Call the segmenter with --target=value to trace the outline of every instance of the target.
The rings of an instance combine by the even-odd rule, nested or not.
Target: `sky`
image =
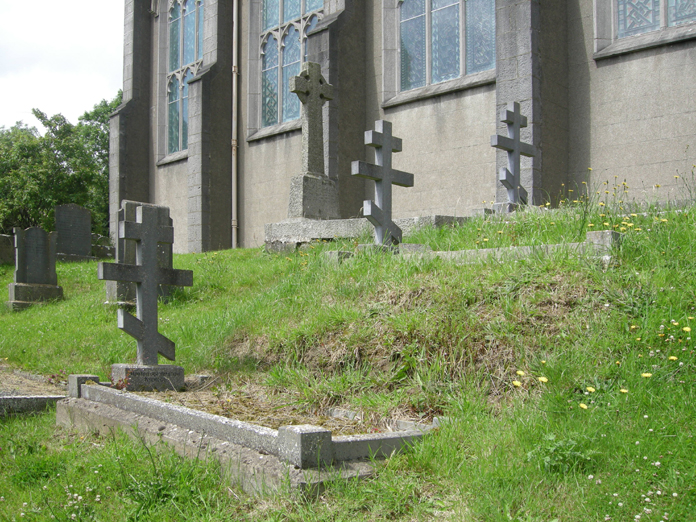
[[[72,0],[65,2],[54,0],[0,0],[0,127],[9,128],[20,120],[42,132],[42,128],[31,112],[34,107],[51,116],[60,112],[72,123],[77,123],[79,117],[103,99],[112,100],[122,87],[123,67],[123,34],[124,0]]]

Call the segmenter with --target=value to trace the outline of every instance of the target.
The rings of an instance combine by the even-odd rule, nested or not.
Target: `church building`
[[[196,252],[264,244],[264,226],[290,219],[344,219],[362,216],[363,201],[373,197],[373,182],[351,176],[352,161],[374,162],[374,148],[365,146],[364,135],[379,119],[391,122],[394,135],[402,139],[402,151],[393,155],[393,168],[414,174],[413,188],[393,188],[394,218],[442,215],[462,217],[507,201],[508,193],[498,179],[499,168],[507,166],[507,153],[491,147],[491,136],[506,132],[499,113],[515,101],[528,121],[521,138],[533,147],[534,156],[522,159],[521,182],[531,205],[554,205],[570,191],[601,191],[618,184],[627,199],[650,202],[683,199],[679,193],[696,162],[696,0],[125,0],[123,103],[111,118],[110,157],[110,209],[113,231],[122,199],[169,206],[175,229],[174,252]],[[323,105],[324,171],[312,186],[293,187],[302,172],[301,102],[289,86],[305,62],[319,63],[323,78],[333,87],[331,99]],[[322,200],[317,207],[290,209],[291,187]]]

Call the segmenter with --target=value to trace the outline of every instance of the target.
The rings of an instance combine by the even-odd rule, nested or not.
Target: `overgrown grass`
[[[579,256],[569,247],[549,256],[514,262],[489,261],[464,267],[437,260],[405,260],[368,251],[339,266],[330,265],[321,252],[336,245],[319,244],[290,256],[264,255],[259,249],[175,256],[175,267],[194,269],[194,288],[176,290],[172,300],[160,308],[161,331],[177,343],[177,361],[190,373],[209,370],[224,379],[256,383],[309,409],[338,404],[375,415],[450,418],[439,431],[407,453],[379,464],[376,478],[360,483],[337,483],[312,502],[282,495],[270,501],[228,492],[214,480],[200,492],[212,505],[193,516],[197,502],[181,493],[183,514],[210,520],[389,520],[553,521],[638,520],[695,520],[696,416],[693,406],[696,363],[690,329],[696,326],[696,208],[621,210],[622,203],[589,198],[557,211],[527,211],[500,220],[479,218],[454,229],[423,231],[406,240],[451,249],[496,246],[583,241],[586,230],[611,229],[626,234],[608,269],[594,258]],[[116,328],[115,310],[103,307],[104,285],[96,280],[96,264],[58,266],[58,276],[68,299],[19,313],[0,312],[0,357],[26,369],[45,373],[89,371],[106,377],[111,363],[135,360],[135,343]],[[0,489],[10,521],[25,507],[41,506],[43,486],[54,487],[57,496],[65,484],[55,476],[79,468],[87,478],[96,462],[112,466],[114,496],[129,498],[129,515],[148,497],[131,498],[128,492],[148,485],[137,476],[124,478],[118,468],[166,469],[166,465],[152,462],[145,448],[121,440],[83,439],[51,427],[51,415],[2,421]],[[14,447],[28,448],[37,440],[51,441],[37,453],[51,463],[38,468],[22,464]],[[216,474],[207,464],[195,464],[187,483]],[[177,479],[157,479],[162,496],[176,490]],[[70,483],[84,490],[90,483],[76,472]],[[0,284],[10,283],[10,268],[0,268]],[[114,464],[109,451],[131,455]],[[15,484],[22,472],[31,474],[32,481]],[[90,450],[81,455],[71,449],[76,443]],[[95,519],[119,519],[95,511]],[[156,459],[175,459],[165,452]]]

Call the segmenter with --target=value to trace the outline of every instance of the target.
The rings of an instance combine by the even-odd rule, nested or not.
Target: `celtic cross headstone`
[[[175,347],[173,342],[158,332],[158,285],[185,286],[193,286],[193,271],[161,267],[158,261],[158,243],[170,244],[174,241],[174,227],[160,225],[158,207],[144,205],[137,208],[135,221],[119,221],[118,238],[136,241],[136,265],[113,263],[99,263],[98,276],[100,280],[124,281],[136,283],[136,318],[124,309],[118,309],[118,327],[137,340],[137,366],[127,365],[113,365],[112,370],[112,380],[123,381],[127,389],[179,389],[183,387],[183,368],[169,365],[158,366],[158,353],[173,361],[175,357]]]
[[[390,246],[399,244],[402,239],[402,230],[392,221],[392,184],[411,188],[414,184],[414,178],[413,174],[400,171],[392,168],[392,153],[402,151],[402,139],[392,136],[392,123],[387,121],[379,120],[375,124],[375,131],[365,131],[365,144],[375,148],[375,165],[360,161],[354,161],[351,165],[351,172],[354,176],[375,180],[375,201],[368,200],[364,201],[363,214],[375,226],[375,244]]]
[[[324,167],[323,108],[324,103],[333,99],[333,87],[325,81],[321,73],[321,66],[317,63],[307,62],[303,64],[299,76],[291,77],[289,86],[290,92],[296,93],[302,104],[301,118],[302,124],[302,160],[303,172],[321,176],[325,176]]]
[[[499,172],[499,181],[507,188],[509,204],[528,204],[528,193],[521,185],[521,174],[520,159],[521,155],[532,157],[536,154],[533,145],[521,142],[520,133],[521,128],[527,127],[527,118],[521,114],[519,102],[508,103],[506,108],[501,113],[500,118],[502,122],[507,124],[508,136],[491,135],[491,146],[508,152],[508,168],[502,167]]]

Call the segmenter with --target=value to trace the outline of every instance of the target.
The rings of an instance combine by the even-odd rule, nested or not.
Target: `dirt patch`
[[[59,377],[47,377],[29,374],[29,373],[14,369],[7,365],[0,363],[0,396],[22,396],[27,395],[31,396],[42,395],[67,395],[67,388],[64,382],[61,382]]]
[[[292,393],[274,394],[267,387],[250,383],[227,383],[223,385],[217,378],[200,385],[187,382],[187,390],[182,392],[139,392],[138,395],[237,420],[275,429],[281,426],[309,424],[323,427],[332,431],[334,435],[346,435],[362,433],[370,433],[387,431],[386,423],[370,419],[351,419],[346,415],[338,416],[335,412],[310,410],[298,401],[298,397]]]

